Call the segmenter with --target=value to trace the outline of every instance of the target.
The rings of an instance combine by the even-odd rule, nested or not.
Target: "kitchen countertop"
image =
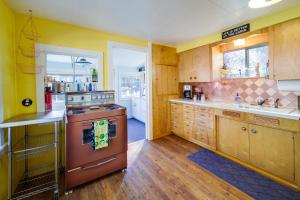
[[[257,106],[244,103],[239,104],[230,102],[225,102],[219,101],[217,102],[207,101],[203,103],[199,101],[190,100],[186,99],[171,99],[170,102],[187,104],[200,106],[212,108],[223,109],[237,111],[255,114],[258,114],[267,116],[276,117],[294,120],[300,120],[300,111],[296,108],[275,108],[263,106]]]
[[[20,126],[37,124],[48,123],[65,120],[64,119],[65,117],[65,111],[63,110],[59,111],[53,111],[45,113],[46,112],[39,112],[35,113],[25,114],[18,115],[7,120],[6,120],[0,124],[0,128],[6,128]]]

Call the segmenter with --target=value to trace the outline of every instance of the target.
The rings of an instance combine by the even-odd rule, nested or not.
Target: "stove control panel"
[[[66,96],[66,106],[69,107],[78,105],[79,106],[92,105],[96,105],[110,103],[114,103],[115,101],[115,95],[114,91],[96,91],[94,92],[87,92],[85,93],[81,92],[75,93],[77,92],[67,93]]]

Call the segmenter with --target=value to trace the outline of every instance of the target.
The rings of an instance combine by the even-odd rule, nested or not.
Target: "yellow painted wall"
[[[107,77],[108,55],[108,50],[107,46],[109,41],[115,41],[130,44],[146,47],[147,45],[147,41],[140,40],[127,37],[94,30],[84,28],[55,21],[44,19],[38,18],[34,18],[34,21],[40,36],[38,43],[74,48],[77,48],[89,50],[102,51],[104,52],[104,86],[106,89],[108,82]],[[34,100],[36,99],[35,90],[35,75],[29,74],[23,74],[17,64],[18,95],[18,101],[20,102],[23,99],[28,97]],[[20,30],[28,16],[17,14],[16,17],[16,30],[17,34],[16,36],[18,39]],[[35,100],[33,106],[25,108],[19,103],[19,109],[20,113],[33,112],[36,110]]]
[[[299,5],[274,13],[270,15],[265,16],[249,21],[250,25],[251,31],[259,30],[260,29],[276,24],[295,18],[300,17],[300,3]],[[204,45],[216,42],[221,41],[221,32],[218,32],[213,34],[201,37],[195,40],[179,44],[176,46],[177,52],[181,52],[184,51]]]
[[[16,84],[15,53],[15,19],[13,11],[1,0],[0,1],[0,22],[1,26],[0,31],[0,69],[2,74],[1,81],[3,85],[3,92],[1,95],[3,99],[4,111],[4,120],[16,114],[17,113],[16,98]],[[7,199],[7,156],[0,159],[0,199],[2,200]]]

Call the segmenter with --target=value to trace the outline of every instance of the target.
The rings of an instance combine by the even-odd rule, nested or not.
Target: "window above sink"
[[[222,75],[222,78],[235,78],[264,77],[268,77],[268,59],[269,50],[268,45],[264,44],[262,45],[229,51],[223,53],[223,62],[224,64],[220,71]]]
[[[212,52],[212,58],[213,80],[233,79],[240,78],[269,78],[269,39],[268,30],[262,30],[243,34],[238,36],[223,40],[219,43],[215,43],[211,48]]]

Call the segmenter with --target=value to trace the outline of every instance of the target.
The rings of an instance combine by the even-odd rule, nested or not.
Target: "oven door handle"
[[[97,164],[85,167],[82,167],[83,170],[87,170],[93,168],[98,167],[113,161],[117,159],[114,157],[112,158],[102,162],[97,163]]]

